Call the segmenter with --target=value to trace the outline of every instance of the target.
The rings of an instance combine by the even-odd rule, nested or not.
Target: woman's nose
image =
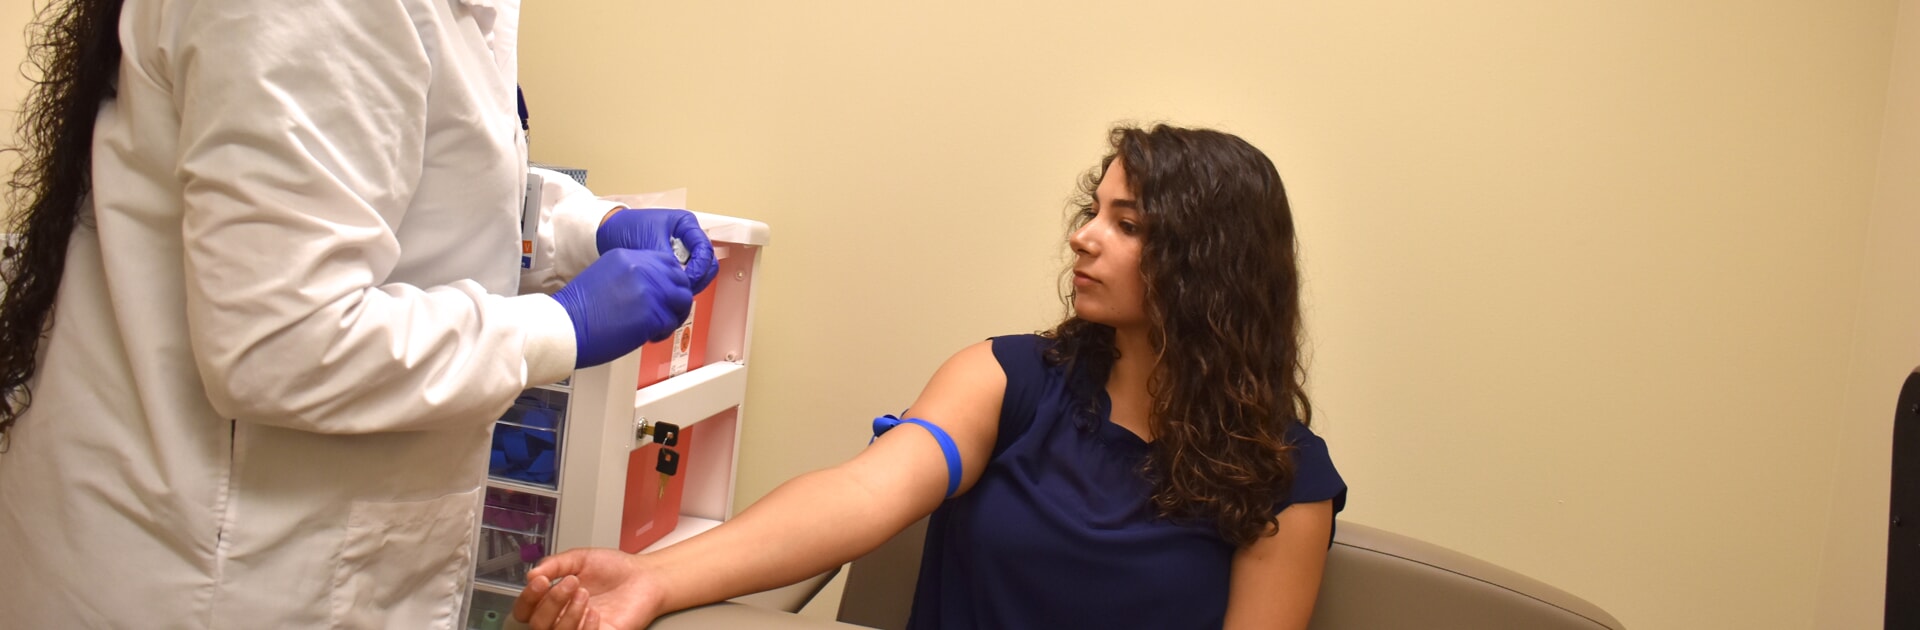
[[[1069,243],[1071,250],[1079,256],[1092,256],[1095,248],[1092,232],[1094,227],[1091,223],[1079,228],[1070,236]]]

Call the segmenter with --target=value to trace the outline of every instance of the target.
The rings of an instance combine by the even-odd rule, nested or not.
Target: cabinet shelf
[[[710,530],[731,516],[744,405],[760,249],[767,243],[767,227],[757,222],[710,214],[694,213],[714,244],[717,272],[710,289],[711,308],[703,308],[705,333],[660,346],[651,345],[607,364],[573,372],[562,384],[532,387],[522,396],[547,403],[538,408],[560,410],[552,428],[513,416],[497,426],[507,431],[551,431],[551,442],[539,445],[554,448],[552,485],[489,475],[489,507],[496,507],[494,494],[525,494],[508,500],[509,505],[538,505],[537,514],[548,518],[537,527],[501,522],[485,525],[485,531],[505,541],[474,550],[478,560],[485,550],[488,571],[474,577],[468,620],[470,628],[486,615],[496,619],[522,587],[503,582],[523,573],[537,555],[582,547],[620,548],[628,510],[634,510],[644,527],[653,527],[650,491],[634,496],[630,484],[651,483],[652,451],[634,454],[640,448],[656,448],[638,431],[640,423],[671,423],[689,432],[675,448],[681,461],[672,492],[678,493],[677,522],[660,525],[673,528],[645,548],[652,552]],[[673,369],[687,371],[671,376],[655,354],[642,360],[646,350],[672,349]],[[661,530],[638,529],[628,534],[642,543]],[[530,450],[514,456],[544,465],[543,454]],[[514,556],[511,542],[529,550],[528,556]],[[515,458],[513,465],[530,466]]]
[[[670,546],[717,527],[721,521],[683,514],[677,527],[670,533],[658,541],[644,549],[642,553],[650,553]]]
[[[522,589],[518,587],[511,587],[500,584],[490,580],[476,579],[473,583],[473,590],[511,597],[518,597]]]
[[[643,420],[651,422],[671,422],[685,428],[741,404],[744,400],[748,368],[742,363],[720,361],[665,380],[637,391],[633,405],[633,417],[636,424]]]
[[[562,494],[557,490],[529,484],[508,479],[489,476],[487,483],[488,487],[498,488],[542,496],[557,498]]]

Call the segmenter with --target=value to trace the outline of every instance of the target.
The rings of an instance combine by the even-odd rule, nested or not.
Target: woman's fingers
[[[582,623],[589,607],[589,592],[583,587],[578,589],[569,597],[566,605],[554,626],[558,630],[579,630],[583,627]]]
[[[561,615],[572,601],[575,594],[580,590],[579,581],[576,577],[568,576],[556,584],[541,597],[527,619],[531,626],[537,630],[554,630],[563,627],[556,624]]]

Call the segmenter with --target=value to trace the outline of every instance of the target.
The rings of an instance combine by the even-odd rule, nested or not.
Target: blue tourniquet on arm
[[[875,439],[894,427],[904,423],[917,425],[926,429],[936,440],[941,448],[946,461],[949,474],[946,497],[951,498],[956,494],[962,475],[962,463],[956,444],[946,432],[932,423],[916,418],[902,419],[890,414],[875,418],[872,427]]]

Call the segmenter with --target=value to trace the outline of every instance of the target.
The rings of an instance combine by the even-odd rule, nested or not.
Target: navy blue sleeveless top
[[[1065,366],[1047,366],[1041,355],[1052,341],[1032,334],[993,338],[991,347],[1008,380],[996,444],[982,477],[965,495],[945,502],[931,517],[909,627],[922,630],[1052,628],[1218,629],[1225,618],[1234,545],[1220,537],[1213,522],[1182,523],[1156,518],[1151,501],[1152,486],[1140,472],[1151,447],[1132,432],[1108,421],[1103,383],[1071,383]],[[1344,506],[1346,487],[1330,460],[1324,441],[1297,423],[1286,436],[1296,449],[1293,487],[1276,493],[1275,513],[1292,504],[1333,500],[1336,512]],[[1100,411],[1091,418],[1083,412],[1089,391]]]

